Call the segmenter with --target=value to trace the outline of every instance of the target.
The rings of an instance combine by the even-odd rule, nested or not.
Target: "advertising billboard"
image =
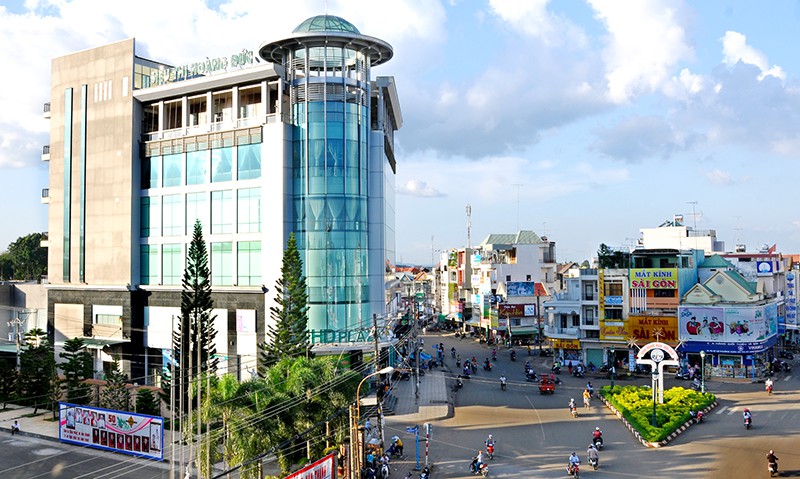
[[[630,283],[630,288],[634,289],[638,288],[647,289],[678,289],[678,272],[677,268],[631,268],[629,277]]]
[[[616,320],[600,319],[600,330],[599,334],[601,340],[625,340],[627,335],[626,327],[626,323],[622,321]]]
[[[163,418],[159,417],[59,402],[59,440],[62,442],[145,457],[152,459],[163,460]]]
[[[535,282],[507,282],[507,297],[535,296]]]
[[[679,331],[680,339],[686,341],[696,341],[738,343],[761,342],[766,340],[777,333],[777,305],[772,304],[753,307],[739,307],[733,308],[681,306],[680,310]]]

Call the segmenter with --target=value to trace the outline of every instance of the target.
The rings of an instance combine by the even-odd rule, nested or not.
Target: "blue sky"
[[[47,207],[40,204],[40,189],[47,187],[47,164],[40,161],[41,147],[49,142],[48,122],[41,117],[42,105],[49,99],[50,59],[60,55],[135,36],[139,55],[176,65],[225,54],[284,37],[307,17],[327,11],[351,21],[362,33],[389,41],[396,56],[372,74],[395,76],[405,123],[397,135],[397,261],[429,263],[435,250],[464,246],[467,240],[465,206],[471,205],[471,240],[474,245],[491,233],[509,233],[529,228],[557,243],[558,261],[592,258],[600,244],[631,246],[642,229],[656,226],[680,213],[699,229],[713,229],[729,249],[741,242],[751,251],[775,243],[783,253],[800,253],[800,212],[794,178],[800,171],[800,56],[800,0],[706,2],[589,0],[585,2],[509,1],[362,0],[270,2],[177,0],[168,2],[37,1],[5,2],[0,10],[0,60],[7,70],[0,79],[0,185],[5,200],[0,217],[0,251],[20,236],[47,229]]]

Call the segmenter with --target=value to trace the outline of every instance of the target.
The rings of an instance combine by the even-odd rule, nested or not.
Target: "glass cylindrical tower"
[[[288,111],[284,111],[284,121],[291,123],[291,184],[289,188],[292,206],[289,221],[296,236],[303,261],[309,296],[309,330],[351,330],[371,327],[368,274],[368,223],[369,173],[368,162],[370,130],[370,68],[391,59],[393,52],[389,43],[363,35],[349,22],[336,16],[320,15],[308,19],[298,26],[290,38],[263,44],[258,52],[264,60],[282,65],[289,95]]]

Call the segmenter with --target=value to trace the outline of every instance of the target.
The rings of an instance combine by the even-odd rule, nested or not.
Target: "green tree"
[[[0,404],[2,404],[2,410],[6,409],[7,403],[14,399],[17,385],[17,380],[18,372],[13,364],[6,360],[0,359]]]
[[[190,393],[192,381],[206,372],[215,375],[218,363],[214,341],[217,334],[213,324],[215,317],[210,316],[213,306],[207,248],[203,238],[201,222],[197,220],[194,226],[193,237],[189,247],[187,262],[182,281],[181,304],[181,316],[179,326],[173,333],[173,356],[178,374],[173,379],[168,372],[163,375],[163,400],[169,405],[172,388],[179,392],[183,386],[184,413],[190,409]],[[192,409],[199,409],[198,397],[191,405]],[[176,398],[176,406],[180,398]]]
[[[157,416],[161,415],[160,401],[150,388],[144,387],[138,389],[136,399],[136,412],[142,414]]]
[[[601,244],[597,253],[598,255],[598,266],[601,268],[627,268],[629,265],[630,257],[630,253],[618,250],[614,250],[605,244]]]
[[[118,360],[114,357],[114,361],[110,371],[106,375],[106,383],[101,393],[100,406],[105,408],[122,411],[130,411],[130,397],[127,386],[127,376],[120,369]]]
[[[94,373],[92,356],[88,351],[82,338],[73,338],[64,342],[63,352],[59,353],[59,357],[65,361],[59,365],[64,373],[64,383],[66,390],[66,400],[71,403],[82,405],[89,404],[91,397],[91,386],[85,382],[88,379],[92,378]]]
[[[34,407],[34,414],[38,412],[38,408],[47,407],[51,404],[53,380],[56,375],[56,367],[53,349],[48,340],[46,332],[38,328],[28,331],[24,336],[25,345],[20,355],[20,376],[17,382],[18,390],[18,396],[23,404]]]
[[[13,260],[10,254],[6,251],[7,252],[0,253],[0,280],[10,280],[14,278]]]
[[[289,237],[282,261],[281,276],[276,282],[276,295],[275,300],[276,306],[270,308],[270,315],[274,323],[269,326],[267,333],[267,341],[260,345],[259,375],[265,375],[265,368],[283,358],[309,357],[311,348],[308,336],[307,324],[308,298],[306,280],[302,272],[303,266],[293,232]]]
[[[14,242],[10,244],[7,251],[11,259],[13,266],[14,279],[24,280],[39,279],[47,273],[47,248],[41,247],[41,242],[43,237],[43,233],[34,233],[19,238]]]

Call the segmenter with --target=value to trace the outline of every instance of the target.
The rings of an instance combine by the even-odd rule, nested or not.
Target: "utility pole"
[[[466,215],[467,223],[466,221],[467,231],[467,240],[466,249],[469,249],[471,244],[471,205],[467,204],[466,207]]]
[[[419,381],[420,352],[418,330],[418,322],[416,312],[416,301],[415,296],[416,290],[414,281],[412,281],[412,292],[411,296],[412,306],[413,335],[414,339],[414,344],[415,352],[414,350],[415,364],[415,396],[418,400],[419,396],[420,379]]]
[[[20,369],[21,339],[22,321],[17,313],[17,317],[8,322],[9,330],[11,331],[13,327],[14,340],[16,345],[16,367],[18,371]]]
[[[379,442],[378,447],[381,457],[383,453],[384,440],[382,424],[383,418],[382,406],[383,392],[376,391],[377,421],[377,430],[379,438]],[[379,335],[377,315],[373,313],[374,343],[374,356],[375,354],[374,367],[376,372],[381,370],[380,361],[379,339]],[[384,388],[382,375],[378,375],[379,388]]]

